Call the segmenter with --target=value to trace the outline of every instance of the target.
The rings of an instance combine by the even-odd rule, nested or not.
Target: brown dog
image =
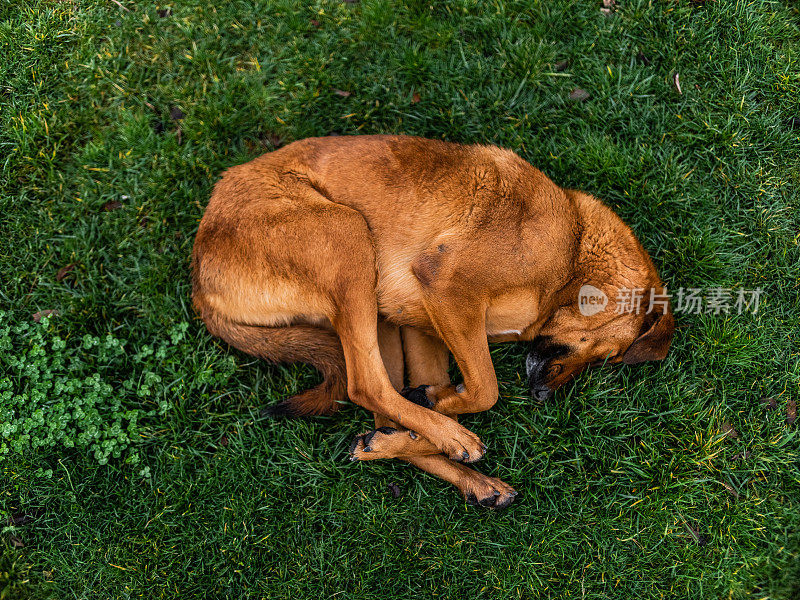
[[[486,448],[476,435],[457,423],[456,415],[487,410],[498,400],[498,386],[487,342],[528,340],[534,343],[525,365],[532,392],[541,400],[587,367],[606,362],[634,363],[665,358],[675,328],[668,302],[654,300],[665,291],[652,262],[631,231],[609,208],[587,194],[562,189],[511,151],[489,146],[465,146],[405,136],[363,136],[304,139],[227,171],[216,186],[198,230],[193,253],[193,303],[211,333],[243,351],[274,362],[312,363],[325,377],[322,385],[282,402],[275,411],[293,415],[332,414],[346,398],[375,413],[378,430],[357,437],[351,450],[353,459],[402,458],[457,485],[467,499],[494,508],[509,505],[516,493],[511,487],[460,464],[480,459]],[[623,310],[617,299],[626,290],[644,290],[641,310]],[[447,371],[451,352],[463,376],[463,385],[452,386]],[[580,304],[587,289],[596,296],[593,311]],[[406,376],[411,386],[400,393]]]

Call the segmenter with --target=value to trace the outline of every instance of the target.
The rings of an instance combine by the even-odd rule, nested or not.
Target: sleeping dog
[[[356,437],[350,450],[353,460],[399,458],[455,484],[468,501],[495,508],[510,505],[516,493],[511,486],[465,466],[481,458],[487,449],[478,436],[458,423],[456,415],[487,410],[498,400],[498,385],[489,351],[489,342],[530,341],[525,367],[532,393],[539,401],[592,365],[621,362],[630,364],[665,358],[675,326],[663,285],[647,252],[615,213],[589,194],[563,189],[511,151],[491,146],[468,146],[405,136],[334,137],[304,139],[226,171],[216,186],[198,229],[193,252],[193,304],[210,332],[240,350],[273,362],[312,363],[325,378],[321,385],[281,402],[272,412],[297,416],[331,414],[347,399],[375,413],[376,429]],[[447,373],[451,353],[464,379],[454,386]],[[626,289],[640,292],[635,306],[625,307],[619,299]]]

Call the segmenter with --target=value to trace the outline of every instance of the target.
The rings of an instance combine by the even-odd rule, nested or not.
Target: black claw
[[[417,436],[416,432],[410,430],[409,432],[409,436],[412,440],[416,440],[418,438],[418,434]]]
[[[372,452],[372,448],[370,446],[366,446],[363,448],[363,452]]]
[[[467,462],[470,457],[469,453],[467,451],[463,451],[465,452],[462,452],[462,460]]]
[[[478,502],[477,498],[474,494],[470,493],[466,495],[465,499],[467,504],[473,506],[477,506]]]
[[[415,388],[406,387],[400,392],[403,397],[420,406],[427,408],[433,408],[434,402],[429,399],[426,391],[429,386],[426,385],[422,385]]]

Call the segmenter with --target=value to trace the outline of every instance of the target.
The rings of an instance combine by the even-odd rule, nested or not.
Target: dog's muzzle
[[[526,358],[526,372],[532,398],[540,402],[547,400],[552,396],[553,392],[544,382],[544,377],[547,371],[547,364],[550,360],[543,357],[534,352],[530,352]]]
[[[553,342],[549,336],[539,336],[532,342],[531,349],[526,358],[526,373],[532,397],[538,401],[545,401],[553,395],[553,391],[546,383],[552,360],[569,354],[569,347]]]

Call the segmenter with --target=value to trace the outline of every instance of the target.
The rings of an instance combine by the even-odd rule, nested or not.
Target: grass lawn
[[[266,1],[9,0],[0,5],[0,508],[0,598],[636,598],[800,598],[800,438],[791,408],[800,395],[800,11],[793,1],[623,0],[606,16],[600,0],[482,1]],[[679,314],[674,348],[663,364],[595,370],[545,404],[531,402],[521,377],[524,345],[493,347],[502,397],[493,411],[464,419],[491,447],[478,467],[522,492],[507,512],[468,507],[448,485],[399,462],[348,463],[347,448],[354,435],[372,426],[368,413],[352,405],[330,418],[288,424],[260,418],[258,410],[317,381],[310,367],[263,365],[211,338],[190,310],[188,265],[192,239],[212,186],[222,170],[297,138],[331,134],[401,133],[511,147],[561,185],[579,188],[603,198],[634,228],[671,288],[764,289],[757,313]]]

